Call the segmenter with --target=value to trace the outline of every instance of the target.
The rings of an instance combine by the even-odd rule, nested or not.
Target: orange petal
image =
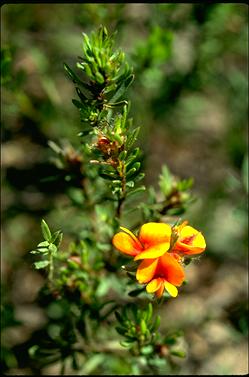
[[[123,232],[118,232],[120,233],[115,234],[112,240],[114,247],[123,253],[133,256],[135,256],[140,252],[141,248],[141,246],[138,240],[135,239],[128,234]]]
[[[163,284],[163,282],[161,278],[157,278],[155,279],[154,279],[148,283],[146,287],[146,291],[149,293],[153,293],[160,289]]]
[[[144,246],[145,248],[156,245],[160,243],[170,242],[171,232],[171,227],[169,224],[161,223],[150,222],[143,225],[140,230],[138,238]]]
[[[164,291],[164,287],[165,289],[164,284],[161,284],[161,285],[157,291],[156,290],[156,295],[159,299],[161,297]]]
[[[157,271],[157,274],[162,275],[165,280],[174,285],[179,286],[181,285],[184,280],[185,276],[183,267],[178,263],[174,257],[169,254],[171,253],[165,253],[159,260]]]
[[[161,256],[169,250],[170,244],[169,242],[165,243],[158,244],[149,248],[148,248],[144,251],[140,252],[134,259],[136,262],[136,260],[145,259],[152,259],[157,258]]]
[[[139,266],[136,273],[136,279],[137,279],[139,283],[146,283],[153,279],[158,263],[158,259],[147,259],[143,261]]]

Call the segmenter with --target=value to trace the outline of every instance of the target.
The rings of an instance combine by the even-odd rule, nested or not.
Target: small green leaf
[[[141,353],[144,355],[148,355],[153,353],[153,349],[152,345],[148,345],[141,348]]]
[[[48,252],[48,248],[47,247],[45,248],[41,248],[43,247],[39,248],[36,250],[40,253],[44,253]]]
[[[128,134],[126,145],[127,145],[127,149],[128,149],[133,145],[136,140],[140,130],[140,127],[138,127],[133,130],[133,131]]]
[[[174,350],[170,351],[170,354],[174,356],[180,357],[181,358],[185,358],[186,356],[186,352],[182,351],[181,351]]]
[[[144,192],[146,189],[146,187],[145,186],[141,186],[137,188],[128,192],[126,196],[128,197],[132,195],[140,192]]]
[[[151,327],[151,332],[154,332],[159,328],[161,320],[160,316],[158,316],[160,315],[156,316],[155,320],[152,326]]]
[[[75,99],[72,99],[72,103],[78,108],[80,108],[78,109],[84,108],[85,105],[81,102]]]
[[[55,244],[50,244],[49,246],[49,250],[52,254],[54,256],[57,252],[57,248]]]
[[[115,103],[120,97],[122,97],[125,92],[129,86],[132,82],[134,78],[134,75],[132,74],[126,78],[124,82],[122,82],[122,83],[114,95],[110,100],[111,103]]]
[[[49,228],[46,222],[44,222],[46,221],[42,219],[41,226],[43,236],[46,241],[50,241],[51,237],[51,233]]]
[[[116,329],[116,331],[121,335],[125,335],[126,331],[126,329],[122,327],[118,326],[114,328]]]
[[[47,241],[42,241],[44,242],[40,242],[37,247],[45,247],[49,246],[49,242]]]
[[[151,303],[149,303],[148,306],[146,313],[146,319],[148,323],[151,319],[153,314],[153,307]]]
[[[128,181],[126,184],[127,187],[133,188],[134,186],[134,181]]]
[[[96,72],[95,77],[96,75],[96,79],[99,84],[103,84],[105,81],[104,77],[103,76],[100,72]]]
[[[127,151],[125,150],[123,151],[119,154],[119,159],[122,161],[124,161],[127,155]]]
[[[54,233],[53,234],[51,238],[51,243],[55,244],[58,247],[59,246],[62,239],[62,237],[63,235],[61,231],[58,231]]]
[[[119,312],[115,311],[114,313],[116,318],[118,321],[119,322],[122,324],[123,324],[124,320]]]
[[[142,319],[140,323],[140,325],[141,333],[144,334],[146,333],[147,329],[146,323],[144,319]]]
[[[35,268],[37,269],[41,269],[46,267],[51,263],[47,260],[43,261],[39,261],[34,263]]]
[[[127,341],[122,341],[121,340],[120,345],[126,348],[130,348],[132,346],[132,342],[133,344],[135,340],[129,340],[131,341],[125,340]]]

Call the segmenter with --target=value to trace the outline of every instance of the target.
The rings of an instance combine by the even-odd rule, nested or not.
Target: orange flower
[[[170,246],[171,230],[171,226],[167,224],[161,223],[150,222],[143,225],[140,230],[138,237],[135,236],[132,232],[125,228],[119,227],[124,231],[118,233],[114,235],[112,242],[115,247],[116,248],[123,253],[133,256],[134,260],[145,259],[151,259],[157,258],[161,256],[169,250]]]
[[[183,282],[185,276],[183,268],[176,260],[175,258],[168,253],[163,254],[165,255],[155,259],[147,259],[143,261],[139,266],[137,270],[136,277],[139,283],[148,283],[146,289],[148,293],[155,293],[157,297],[161,297],[165,288],[171,296],[175,297],[179,294],[176,286],[180,286]]]
[[[176,297],[178,294],[177,286],[180,287],[184,280],[184,270],[181,264],[184,255],[189,255],[198,254],[204,251],[206,247],[205,239],[201,233],[187,224],[186,220],[181,225],[172,227],[168,224],[151,222],[143,225],[140,230],[138,237],[126,228],[120,227],[124,231],[118,233],[114,236],[112,241],[114,246],[120,251],[134,257],[135,261],[143,259],[142,263],[138,267],[136,277],[140,284],[147,284],[146,289],[148,293],[155,293],[157,297],[161,297],[165,288],[171,296]]]
[[[202,234],[198,231],[192,227],[187,225],[187,220],[179,226],[173,227],[172,231],[172,236],[176,239],[170,251],[173,253],[176,253],[180,255],[190,255],[199,254],[204,251],[206,247],[206,243],[204,238]]]

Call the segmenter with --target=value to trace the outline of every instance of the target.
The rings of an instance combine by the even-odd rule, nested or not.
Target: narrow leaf
[[[43,236],[46,241],[50,241],[51,237],[51,233],[49,228],[46,222],[44,222],[46,221],[42,219],[41,226]]]
[[[47,260],[45,261],[39,261],[34,263],[34,265],[36,269],[40,269],[44,268],[48,266],[50,262]]]

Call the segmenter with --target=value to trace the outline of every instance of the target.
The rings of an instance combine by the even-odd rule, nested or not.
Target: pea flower
[[[175,286],[179,286],[183,283],[185,276],[183,268],[171,254],[166,252],[161,257],[154,259],[146,259],[141,262],[137,270],[136,277],[140,284],[147,283],[146,289],[148,293],[155,293],[158,298],[161,297],[165,289],[172,297],[176,297],[178,294],[178,290]]]
[[[129,230],[123,227],[120,227],[122,231],[114,235],[112,242],[116,249],[123,253],[134,257],[135,261],[143,259],[138,267],[136,275],[138,282],[142,284],[147,283],[146,289],[148,293],[155,293],[157,297],[161,297],[165,288],[171,296],[175,297],[179,294],[176,286],[180,287],[184,280],[184,270],[181,264],[184,256],[198,254],[204,251],[206,247],[205,239],[201,233],[192,227],[185,221],[180,225],[171,227],[169,224],[152,222],[144,224],[141,228],[137,237]]]
[[[179,256],[199,254],[203,252],[206,247],[206,243],[204,238],[202,234],[191,226],[187,225],[188,221],[185,221],[180,225],[172,228],[172,238],[173,242],[171,244],[171,252],[179,255]]]

